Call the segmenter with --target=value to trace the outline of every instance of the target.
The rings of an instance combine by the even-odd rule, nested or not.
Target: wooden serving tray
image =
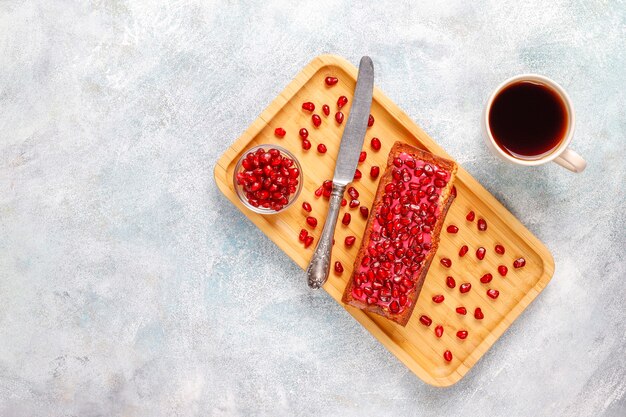
[[[458,195],[448,213],[438,250],[429,271],[412,317],[405,328],[380,316],[344,305],[348,312],[356,319],[423,381],[436,386],[449,386],[459,381],[549,282],[555,269],[553,259],[547,248],[465,170],[460,166],[455,183]],[[325,179],[331,179],[345,122],[339,126],[334,119],[337,97],[345,94],[351,101],[342,109],[347,119],[358,70],[343,58],[324,54],[314,59],[263,112],[217,162],[214,172],[216,183],[225,196],[303,269],[307,266],[325,219],[328,203],[324,198],[315,198],[313,193]],[[247,149],[258,144],[277,144],[291,151],[303,166],[303,189],[296,203],[280,214],[265,216],[250,211],[239,201],[233,187],[233,172],[236,162]],[[371,110],[376,122],[367,132],[363,148],[368,154],[366,161],[358,166],[364,176],[352,184],[359,190],[361,204],[370,208],[378,182],[371,179],[369,173],[371,165],[380,165],[382,175],[390,148],[397,139],[447,158],[452,158],[376,87]],[[338,223],[332,261],[340,260],[346,270],[339,276],[333,270],[324,288],[339,304],[351,272],[366,222],[356,209],[346,207],[340,211],[352,213],[352,220],[348,227]],[[304,200],[310,202],[319,224],[315,230],[307,226],[301,204]],[[318,129],[313,127],[310,113],[302,110],[301,103],[312,100],[323,121]],[[317,239],[307,250],[297,239],[301,228],[307,228]],[[312,147],[308,152],[302,149],[298,132],[301,127],[309,129]],[[381,138],[383,148],[376,153],[370,146],[371,137]],[[519,256],[524,256],[527,262],[524,268],[514,269],[511,262]],[[346,235],[356,235],[357,241],[352,248],[346,248],[343,242]],[[487,220],[488,230],[479,233],[475,222],[481,217]],[[500,290],[500,297],[493,301],[486,296],[487,287]],[[421,313],[432,317],[433,324],[428,328],[418,321]],[[477,260],[475,252],[480,245],[488,249],[484,261]],[[461,282],[471,282],[472,290],[464,295],[458,291]],[[325,76],[339,77],[339,83],[332,87],[325,86]],[[481,284],[478,279],[489,271],[494,277],[490,284]],[[451,290],[444,283],[449,274],[456,279],[457,287]],[[438,261],[445,256],[453,260],[452,268],[446,269]],[[508,275],[503,279],[496,270],[501,263],[509,268]],[[275,127],[282,127],[288,132],[283,140],[274,135]],[[474,308],[480,306],[486,318],[479,321],[474,318]],[[442,338],[435,338],[434,327],[441,323],[445,330]],[[445,227],[453,223],[460,228],[458,234],[447,234]],[[465,257],[459,259],[458,252],[463,243],[471,248]],[[468,330],[469,336],[464,341],[455,337],[458,329]],[[496,243],[503,244],[507,252],[500,256],[493,251]],[[436,305],[431,299],[434,294],[444,294],[445,302]],[[315,147],[322,142],[328,146],[328,152],[321,156]],[[443,359],[443,351],[450,349],[454,357],[450,364]],[[468,314],[464,316],[455,313],[456,306],[466,306]],[[470,223],[465,217],[469,210],[475,211],[477,219]],[[330,117],[323,116],[322,103],[331,107]],[[307,284],[303,273],[302,286]]]

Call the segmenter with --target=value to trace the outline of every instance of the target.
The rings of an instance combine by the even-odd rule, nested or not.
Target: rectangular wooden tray
[[[350,314],[356,319],[423,381],[436,386],[449,386],[459,381],[549,282],[554,272],[553,258],[547,248],[465,170],[460,166],[455,183],[458,195],[447,216],[445,225],[454,224],[460,228],[458,235],[442,233],[440,246],[431,266],[411,320],[405,328],[382,317],[344,305]],[[331,180],[344,124],[338,126],[334,119],[337,98],[344,94],[351,100],[356,81],[357,69],[344,58],[324,54],[314,59],[263,112],[217,162],[214,173],[217,185],[227,198],[303,269],[307,267],[314,245],[306,250],[297,238],[302,227],[307,228],[301,202],[309,201],[320,224],[311,233],[317,238],[325,218],[328,202],[323,198],[315,198],[313,193],[326,178]],[[233,172],[237,161],[247,149],[258,144],[278,144],[294,153],[302,165],[304,178],[303,189],[296,203],[279,215],[263,216],[248,210],[238,199],[233,187]],[[369,173],[371,165],[379,165],[383,171],[389,150],[397,139],[447,158],[453,159],[376,87],[371,111],[376,123],[368,130],[363,148],[368,154],[366,161],[358,166],[364,176],[353,184],[360,193],[360,202],[370,208],[378,182],[371,179]],[[341,210],[352,212],[352,222],[347,227],[339,223],[332,259],[341,261],[345,269],[340,276],[332,272],[324,288],[339,304],[352,269],[366,222],[355,209],[345,207]],[[324,121],[318,130],[312,126],[310,113],[301,110],[301,103],[311,100]],[[476,218],[487,219],[488,231],[479,233],[475,222],[469,222],[464,218],[470,209],[476,212]],[[313,146],[309,151],[303,151],[298,133],[301,127],[308,128]],[[512,260],[523,255],[527,261],[525,268],[513,269]],[[383,148],[376,153],[370,146],[371,137],[381,138]],[[418,322],[421,314],[428,314],[433,320],[433,326],[427,327]],[[485,295],[488,287],[500,290],[500,297],[493,301]],[[478,261],[474,253],[479,246],[487,248],[487,255],[483,261]],[[357,236],[357,243],[349,249],[342,243],[347,235]],[[495,277],[489,285],[481,284],[478,279],[488,271]],[[460,294],[458,284],[469,281],[473,287],[469,293]],[[434,336],[434,326],[441,323],[446,331],[441,339]],[[325,76],[339,77],[339,83],[332,87],[325,86]],[[482,321],[474,319],[473,313],[476,306],[482,307],[485,317]],[[450,269],[445,268],[438,262],[445,255],[454,261]],[[444,283],[449,274],[456,279],[457,287],[451,290]],[[456,330],[467,329],[470,337],[462,341],[456,337]],[[453,351],[454,359],[449,364],[441,357],[446,349]],[[275,127],[282,127],[288,132],[283,140],[274,135]],[[431,299],[434,294],[444,294],[446,300],[441,304],[434,304]],[[317,154],[316,145],[322,142],[328,146],[326,155]],[[504,245],[507,253],[498,256],[493,249],[496,243]],[[458,252],[463,243],[469,246],[469,254],[459,259]],[[510,269],[505,279],[496,270],[501,263]],[[464,317],[455,312],[456,306],[465,306],[469,313]],[[331,107],[331,115],[327,118],[321,112],[322,103]],[[341,110],[348,116],[350,103]]]

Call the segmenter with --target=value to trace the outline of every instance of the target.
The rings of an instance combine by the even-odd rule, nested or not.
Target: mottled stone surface
[[[313,415],[580,416],[623,417],[626,413],[625,167],[626,119],[626,3],[622,1],[528,1],[378,2],[320,1],[296,5],[291,1],[33,1],[0,1],[0,416],[309,416]],[[557,272],[546,290],[461,382],[445,390],[424,385],[326,294],[307,290],[302,272],[219,193],[211,177],[215,161],[305,64],[320,53],[339,53],[355,63],[363,53],[374,57],[378,85],[553,250]],[[554,78],[568,90],[577,108],[577,131],[573,145],[590,163],[585,173],[576,176],[553,164],[535,169],[514,168],[488,154],[480,139],[479,117],[484,99],[501,80],[521,72],[538,72]]]

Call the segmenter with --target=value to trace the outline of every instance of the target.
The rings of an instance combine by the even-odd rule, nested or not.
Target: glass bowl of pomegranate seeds
[[[282,147],[274,145],[258,145],[246,151],[238,161],[234,173],[234,186],[238,196],[244,205],[252,211],[263,214],[275,214],[288,208],[297,198],[302,188],[302,171],[301,166],[295,156]]]

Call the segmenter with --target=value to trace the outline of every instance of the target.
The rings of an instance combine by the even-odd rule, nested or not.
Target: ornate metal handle
[[[308,280],[309,287],[313,289],[318,289],[325,283],[328,277],[330,267],[332,247],[332,242],[340,208],[341,203],[346,186],[333,184],[333,190],[331,194],[328,214],[321,234],[309,265],[306,271]]]

